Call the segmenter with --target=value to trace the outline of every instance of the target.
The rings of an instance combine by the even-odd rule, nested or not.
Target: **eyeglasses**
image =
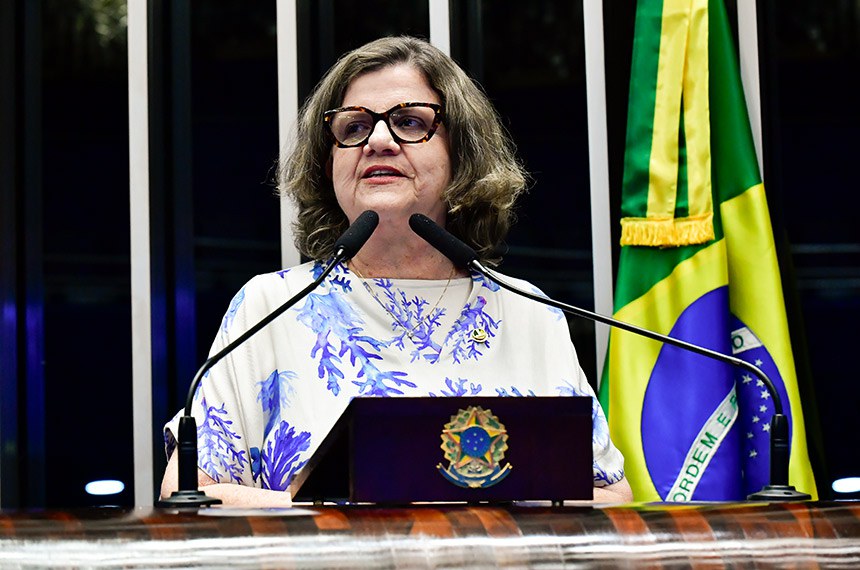
[[[361,146],[367,142],[378,122],[385,121],[395,142],[411,144],[427,142],[436,131],[443,118],[442,105],[418,102],[403,102],[382,113],[377,113],[361,106],[351,106],[325,111],[323,118],[338,147],[345,148]]]

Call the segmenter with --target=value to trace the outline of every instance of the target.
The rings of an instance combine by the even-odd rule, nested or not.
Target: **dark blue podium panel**
[[[444,502],[502,502],[520,500],[571,500],[592,498],[592,399],[587,397],[461,397],[425,398],[354,398],[331,432],[294,482],[295,500],[323,500],[377,503]]]

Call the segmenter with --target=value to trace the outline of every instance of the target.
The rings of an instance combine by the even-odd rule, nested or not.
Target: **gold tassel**
[[[714,239],[713,214],[709,213],[701,215],[683,218],[666,218],[662,219],[652,218],[624,218],[620,221],[622,225],[621,246],[673,247],[705,243]]]

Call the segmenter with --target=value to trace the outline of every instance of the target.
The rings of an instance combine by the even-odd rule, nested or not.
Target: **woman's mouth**
[[[370,166],[362,173],[362,178],[366,179],[386,177],[402,177],[403,175],[400,171],[393,167],[381,166]]]

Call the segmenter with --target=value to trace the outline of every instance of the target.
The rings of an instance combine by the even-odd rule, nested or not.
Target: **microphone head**
[[[375,211],[367,210],[360,214],[356,219],[334,244],[334,250],[337,255],[341,255],[345,258],[350,258],[355,255],[368,240],[379,223],[379,216]]]
[[[471,262],[478,259],[478,255],[473,249],[423,214],[417,213],[410,216],[409,225],[415,233],[424,239],[449,259],[458,267],[469,268]]]

